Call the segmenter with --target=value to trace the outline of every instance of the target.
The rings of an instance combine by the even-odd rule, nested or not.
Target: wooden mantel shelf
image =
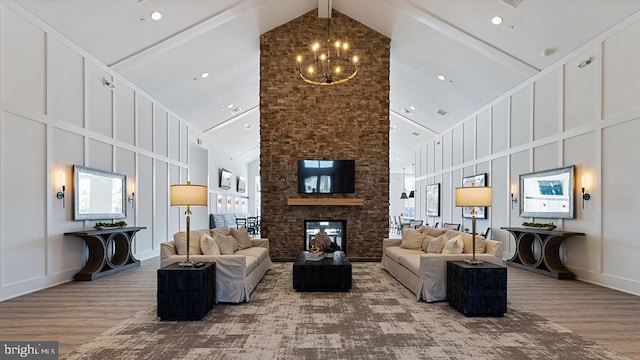
[[[364,206],[364,199],[360,198],[288,198],[287,204],[291,206],[320,206],[324,205],[335,206]]]

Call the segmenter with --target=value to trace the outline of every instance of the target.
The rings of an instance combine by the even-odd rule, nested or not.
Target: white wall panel
[[[600,119],[597,103],[599,99],[597,91],[597,82],[602,64],[599,56],[596,56],[595,49],[589,49],[568,62],[564,67],[565,80],[564,83],[564,130],[572,130],[593,122]],[[579,69],[578,64],[590,57],[592,58],[592,63],[585,67]]]
[[[629,279],[638,280],[639,269],[637,260],[640,250],[637,232],[638,214],[640,214],[640,192],[627,190],[637,188],[637,180],[640,176],[640,156],[629,156],[629,144],[637,143],[637,136],[640,132],[640,120],[635,120],[607,128],[603,131],[602,142],[603,159],[608,159],[602,163],[602,208],[607,210],[602,212],[602,234],[603,272],[608,275]]]
[[[154,223],[158,225],[154,227],[153,238],[153,245],[154,249],[159,249],[160,243],[169,240],[167,232],[168,210],[169,198],[168,169],[168,165],[165,161],[155,160],[155,203],[157,204],[154,208]],[[204,226],[204,228],[208,228],[208,226]]]
[[[637,40],[640,36],[640,23],[636,23],[608,39],[603,42],[603,72],[602,76],[603,96],[603,113],[605,118],[637,108],[640,104],[638,100],[638,94],[640,94],[640,68],[637,66],[640,62],[640,44]]]
[[[590,132],[576,137],[565,139],[564,152],[565,166],[575,165],[576,194],[575,199],[575,219],[570,221],[564,221],[563,228],[567,230],[583,232],[588,234],[584,237],[574,237],[565,242],[563,252],[565,263],[568,267],[591,272],[598,271],[600,264],[600,248],[601,244],[599,234],[599,213],[597,207],[602,197],[596,189],[596,171],[597,167],[596,160],[596,146],[598,133]],[[580,190],[582,176],[585,176],[585,183],[587,191],[591,196],[591,200],[586,202],[583,210]]]
[[[561,103],[562,71],[558,69],[549,73],[534,83],[534,126],[534,140],[541,139],[560,132],[561,117]]]
[[[492,187],[492,206],[488,213],[490,215],[487,226],[491,226],[490,238],[503,242],[503,257],[510,252],[509,243],[509,233],[499,228],[508,224],[509,214],[511,208],[510,197],[510,189],[507,177],[504,175],[508,173],[508,158],[504,156],[491,160],[489,175],[490,177],[489,182]]]
[[[445,136],[437,137],[434,141],[434,166],[432,172],[436,171],[440,171],[443,169],[444,165],[445,152],[447,152],[448,166],[450,166],[450,151],[446,151],[443,145]],[[449,134],[451,133],[446,133]]]
[[[180,161],[184,163],[188,163],[189,162],[188,155],[188,138],[189,134],[187,125],[181,121],[180,126],[179,139],[180,157]]]
[[[58,261],[49,261],[49,271],[55,274],[73,270],[72,274],[84,267],[85,243],[82,239],[71,236],[63,236],[65,232],[77,231],[83,228],[83,222],[74,221],[74,204],[73,165],[84,165],[84,137],[78,134],[51,127],[52,156],[51,165],[52,201],[51,213],[49,215],[51,224],[48,249],[50,258]],[[61,189],[62,173],[65,174],[66,189],[65,194],[65,207],[63,208],[62,201],[55,198],[55,194]]]
[[[496,153],[508,149],[509,131],[510,113],[509,107],[510,103],[508,98],[503,100],[492,107],[492,125],[491,129],[492,133],[492,153]]]
[[[136,115],[137,129],[136,133],[137,137],[137,145],[144,149],[151,151],[153,150],[153,122],[152,114],[153,104],[145,97],[139,93],[135,93],[135,97]]]
[[[168,154],[169,158],[176,161],[180,161],[180,123],[178,118],[171,114],[169,114],[168,127]]]
[[[534,148],[533,160],[534,170],[537,171],[547,170],[563,166],[561,160],[559,156],[559,144],[555,142]]]
[[[127,201],[130,196],[135,185],[136,177],[136,161],[134,152],[120,148],[116,148],[116,157],[115,172],[126,176],[126,195]],[[127,216],[125,220],[129,226],[136,226],[135,209],[135,204],[137,200],[135,195],[133,204],[128,201],[126,203],[126,212]]]
[[[108,137],[113,137],[113,95],[112,90],[107,87],[104,83],[105,79],[113,81],[112,76],[108,74],[96,65],[90,62],[86,62],[87,104],[87,127],[91,130]]]
[[[469,162],[475,160],[475,142],[476,134],[475,121],[475,117],[463,123],[463,162]]]
[[[462,125],[461,125],[454,128],[451,132],[451,142],[449,145],[451,148],[451,165],[454,166],[462,164],[463,159],[462,154],[463,134]]]
[[[478,114],[477,118],[476,131],[475,138],[476,136],[476,158],[482,158],[490,155],[492,142],[491,135],[491,111],[492,110],[488,109]]]
[[[58,119],[78,127],[83,127],[84,123],[84,61],[83,57],[55,39],[49,40],[49,47],[51,55],[50,82],[51,92],[49,97],[50,101],[50,114]]]
[[[145,226],[148,228],[141,231],[136,235],[135,248],[136,253],[142,253],[153,249],[154,220],[153,218],[155,205],[153,196],[154,191],[153,180],[154,176],[153,163],[153,159],[147,156],[138,155],[138,182],[136,199],[137,212],[136,210],[137,221],[136,225],[141,226]]]
[[[48,190],[46,185],[48,177],[46,170],[46,136],[44,124],[9,113],[3,112],[1,121],[0,163],[2,167],[2,179],[0,183],[0,213],[2,217],[0,221],[0,237],[2,241],[0,249],[0,259],[3,286],[17,283],[45,276],[46,242],[45,236],[47,199]],[[25,148],[27,143],[30,151],[19,151]]]
[[[511,100],[510,127],[511,132],[510,141],[511,148],[512,147],[523,145],[529,142],[531,130],[530,131],[532,112],[532,86],[529,86],[512,95]]]
[[[153,128],[154,138],[154,152],[160,155],[168,156],[168,141],[167,137],[168,133],[168,112],[158,105],[154,103],[154,124]]]
[[[86,166],[98,169],[100,170],[112,172],[113,170],[113,146],[109,144],[97,140],[91,139],[89,141],[89,155],[86,160]]]
[[[46,47],[46,37],[44,32],[8,8],[3,6],[2,18],[0,31],[4,34],[20,34],[20,36],[2,36],[2,47],[0,53],[2,67],[0,73],[3,99],[18,104],[41,114],[45,114],[46,104],[46,77],[45,73],[46,69],[45,51]]]
[[[135,122],[135,95],[134,91],[123,83],[119,83],[114,92],[115,102],[116,106],[115,107],[116,139],[130,145],[135,145],[135,137],[136,133]]]
[[[180,217],[183,215],[179,207],[170,206],[168,214],[167,227],[168,231],[167,236],[172,239],[174,233],[180,231]],[[180,168],[175,165],[169,165],[169,186],[175,184],[180,184]]]

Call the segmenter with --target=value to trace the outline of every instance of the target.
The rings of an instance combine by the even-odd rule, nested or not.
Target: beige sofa
[[[216,262],[216,277],[215,290],[216,302],[240,303],[249,300],[249,296],[259,283],[268,270],[273,266],[269,254],[269,239],[250,239],[245,229],[223,228],[190,231],[190,250],[189,254],[190,260],[198,262]],[[174,240],[161,243],[161,267],[186,260],[186,232],[179,232],[174,235]]]
[[[426,226],[422,226],[417,229],[403,229],[403,239],[383,239],[383,248],[382,267],[406,287],[417,295],[417,299],[432,302],[446,300],[446,275],[447,261],[457,261],[472,258],[472,238],[470,234],[452,230],[434,228]],[[476,236],[476,258],[491,263],[502,265],[502,242],[486,239],[480,236]]]

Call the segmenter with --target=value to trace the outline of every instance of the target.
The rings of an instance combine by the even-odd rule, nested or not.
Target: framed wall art
[[[487,174],[485,173],[464,177],[463,176],[462,183],[462,187],[481,186],[487,186]],[[482,219],[486,219],[487,214],[486,207],[476,207],[476,218]],[[469,207],[463,207],[463,218],[472,218],[471,212],[473,208]]]
[[[242,193],[244,193],[246,189],[246,179],[243,177],[238,177],[237,188],[237,192]]]
[[[519,175],[520,213],[520,217],[553,218],[574,218],[574,210],[575,165],[561,168],[524,174]]]
[[[433,216],[435,217],[440,216],[440,183],[429,185],[426,186],[426,216]]]
[[[231,189],[233,174],[232,172],[223,168],[220,172],[220,188],[225,189]]]

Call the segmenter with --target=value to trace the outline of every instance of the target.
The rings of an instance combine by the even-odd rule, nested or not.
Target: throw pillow
[[[432,236],[437,237],[442,235],[448,231],[445,229],[436,228],[432,227],[426,227],[428,228],[424,231],[428,234]]]
[[[463,249],[464,245],[461,234],[447,241],[442,251],[442,254],[459,254],[463,253]]]
[[[246,229],[242,228],[243,229],[235,229],[231,228],[230,233],[234,238],[237,241],[239,249],[244,249],[253,247],[252,246],[251,241],[248,233]]]
[[[427,252],[427,251],[429,244],[429,243],[434,237],[431,236],[426,234],[423,234],[424,238],[423,242],[421,247],[422,251]]]
[[[238,249],[238,244],[236,240],[230,235],[223,235],[219,233],[215,232],[213,237],[218,246],[220,250],[221,255],[233,255]]]
[[[201,255],[202,253],[200,247],[200,239],[202,235],[200,231],[190,231],[189,246],[189,255]],[[177,255],[187,255],[187,245],[186,232],[182,231],[174,234],[174,239]]]
[[[430,241],[426,252],[429,253],[438,254],[442,253],[445,246],[449,239],[444,235],[441,235],[441,236],[434,238]]]
[[[461,236],[463,236],[464,246],[464,253],[466,253],[470,254],[473,252],[472,235],[470,234],[465,234]],[[475,239],[476,253],[476,254],[480,254],[485,252],[485,241],[484,237],[476,235]]]
[[[208,235],[204,235],[206,236],[203,236],[200,243],[201,249],[203,255],[221,255],[220,250],[217,244],[214,239],[210,236]]]
[[[401,248],[416,250],[421,250],[422,243],[426,235],[419,232],[411,229],[403,232],[403,238],[400,247]]]
[[[226,235],[230,235],[230,228],[226,227],[220,227],[216,228],[210,229],[210,234],[213,238],[214,233],[216,233],[216,232],[226,236]]]

